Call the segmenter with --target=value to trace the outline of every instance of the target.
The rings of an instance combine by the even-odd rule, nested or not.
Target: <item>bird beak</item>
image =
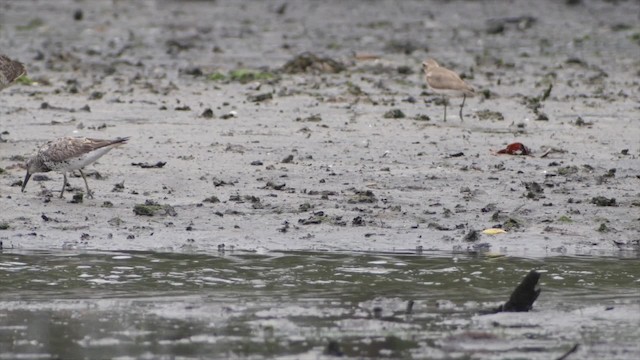
[[[31,176],[31,175],[32,174],[27,171],[25,178],[23,182],[21,191],[24,192],[24,190]]]

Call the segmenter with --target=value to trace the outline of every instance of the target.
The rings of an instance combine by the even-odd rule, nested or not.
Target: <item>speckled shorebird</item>
[[[459,114],[461,121],[463,121],[462,110],[467,96],[472,96],[475,94],[473,88],[460,78],[458,74],[451,70],[440,66],[434,59],[428,59],[422,64],[427,84],[435,93],[443,95],[444,111],[444,120],[446,123],[446,110],[447,102],[444,96],[463,96],[463,101],[461,105]]]
[[[19,77],[26,74],[26,70],[23,64],[17,61],[13,60],[6,56],[0,54],[0,90],[1,90],[7,87],[17,80]]]
[[[21,76],[26,74],[26,70],[23,64],[17,61],[13,60],[8,57],[4,55],[0,54],[0,91],[7,87],[17,80]],[[4,141],[0,134],[0,142]]]
[[[86,166],[94,162],[111,150],[116,147],[125,144],[129,137],[119,138],[112,140],[105,140],[80,137],[64,137],[49,142],[41,147],[33,157],[28,160],[26,165],[27,171],[22,187],[23,192],[31,175],[35,173],[54,171],[62,172],[64,179],[63,185],[60,196],[62,199],[67,181],[66,173],[75,170],[79,171],[85,183],[88,197],[93,197],[82,169]]]

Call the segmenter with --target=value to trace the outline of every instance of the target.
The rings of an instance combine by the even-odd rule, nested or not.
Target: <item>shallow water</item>
[[[639,358],[640,314],[640,265],[636,254],[626,258],[557,257],[542,260],[462,254],[401,254],[269,252],[265,254],[230,252],[216,254],[120,252],[25,252],[5,251],[0,254],[0,358],[129,358],[268,357],[321,358],[329,342],[334,339],[348,357],[462,358],[486,359],[519,357],[547,359],[559,356],[575,344],[581,344],[575,358]],[[477,315],[504,302],[518,283],[531,268],[542,272],[541,285],[543,291],[532,312],[489,315]],[[404,314],[408,300],[416,301],[411,315]]]

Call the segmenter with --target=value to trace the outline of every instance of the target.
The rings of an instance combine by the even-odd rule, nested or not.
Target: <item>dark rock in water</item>
[[[497,308],[495,312],[526,312],[532,309],[533,304],[539,296],[541,289],[536,289],[536,287],[541,275],[532,269],[512,293],[509,300],[503,305]]]

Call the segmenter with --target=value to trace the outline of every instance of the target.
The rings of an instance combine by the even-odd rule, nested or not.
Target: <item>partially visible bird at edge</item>
[[[26,74],[26,69],[23,64],[4,55],[0,54],[0,90],[4,89],[16,81],[20,77]]]

